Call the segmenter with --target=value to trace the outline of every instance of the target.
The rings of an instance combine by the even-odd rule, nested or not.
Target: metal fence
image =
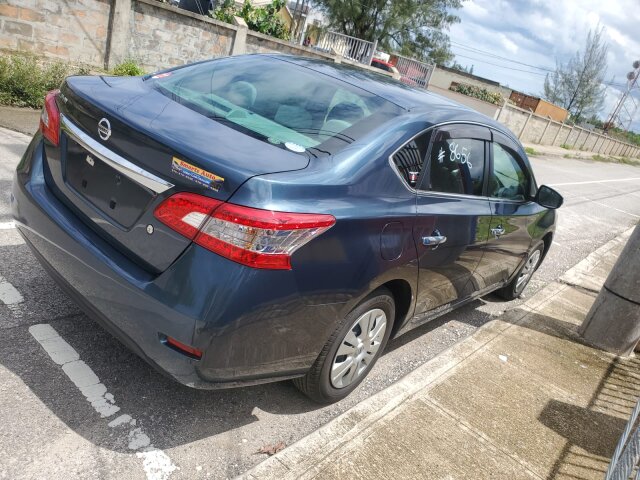
[[[397,58],[396,66],[401,76],[401,81],[409,85],[427,88],[429,81],[434,69],[434,66],[414,59],[398,55]]]
[[[626,425],[617,445],[604,480],[628,480],[632,476],[634,469],[638,466],[634,479],[640,480],[640,426],[636,425],[637,420],[640,413],[640,399],[639,399]],[[635,428],[632,435],[630,432]]]
[[[371,42],[346,35],[331,31],[327,31],[321,37],[316,46],[319,50],[329,53],[334,53],[366,65],[370,65],[376,46],[376,42]]]

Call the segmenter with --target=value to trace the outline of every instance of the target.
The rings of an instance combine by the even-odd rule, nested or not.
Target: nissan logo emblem
[[[98,133],[101,139],[105,141],[109,139],[111,135],[111,128],[110,123],[106,118],[102,118],[98,123]]]

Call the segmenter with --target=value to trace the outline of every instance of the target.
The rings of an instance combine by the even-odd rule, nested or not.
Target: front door
[[[442,127],[433,132],[424,167],[418,182],[417,195],[417,217],[414,228],[414,239],[418,252],[419,274],[416,315],[448,305],[471,295],[475,289],[472,276],[482,256],[487,239],[491,214],[489,200],[484,196],[486,152],[490,139],[490,130],[480,126],[461,124]]]
[[[493,140],[490,144],[490,169],[488,177],[487,192],[490,200],[492,216],[489,231],[489,236],[485,253],[475,275],[479,282],[481,288],[507,282],[523,263],[531,247],[532,237],[530,230],[535,216],[544,209],[532,201],[532,195],[535,188],[531,174],[526,162],[519,152],[519,148],[514,141],[494,130]]]

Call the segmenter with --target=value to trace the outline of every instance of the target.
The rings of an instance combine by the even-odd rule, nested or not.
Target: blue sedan
[[[522,146],[509,130],[485,116],[440,97],[360,69],[298,57],[253,55],[207,61],[136,78],[71,77],[46,97],[39,128],[15,173],[11,207],[19,231],[47,271],[91,316],[152,365],[185,385],[200,388],[220,388],[288,379],[313,400],[328,403],[344,398],[364,379],[382,353],[388,340],[491,291],[511,300],[520,295],[551,246],[561,196],[549,187],[538,186]]]

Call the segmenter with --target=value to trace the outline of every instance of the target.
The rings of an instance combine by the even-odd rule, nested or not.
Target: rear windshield
[[[313,156],[332,155],[401,112],[399,107],[375,95],[334,78],[288,62],[271,57],[249,56],[227,58],[201,63],[154,75],[149,77],[156,89],[173,100],[205,116],[260,140],[300,153],[308,153]]]

